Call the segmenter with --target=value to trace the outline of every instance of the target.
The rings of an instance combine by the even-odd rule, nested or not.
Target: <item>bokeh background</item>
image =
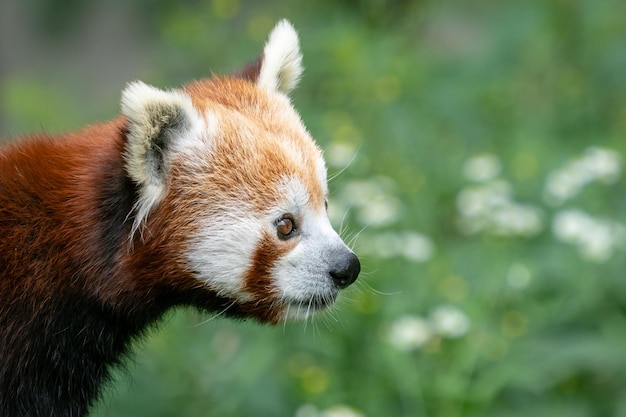
[[[474,416],[626,416],[626,182],[622,173],[626,144],[626,3],[622,0],[421,0],[323,0],[318,2],[219,0],[170,1],[0,0],[0,135],[6,139],[34,131],[59,132],[113,117],[118,112],[120,92],[127,81],[138,79],[162,87],[175,87],[190,79],[231,72],[258,55],[272,25],[284,16],[300,31],[306,74],[292,98],[308,127],[325,150],[332,179],[330,214],[362,259],[364,274],[332,311],[312,321],[271,327],[230,321],[191,311],[175,311],[138,346],[125,371],[120,371],[93,412],[93,416],[294,416],[298,417],[379,416],[467,417]]]

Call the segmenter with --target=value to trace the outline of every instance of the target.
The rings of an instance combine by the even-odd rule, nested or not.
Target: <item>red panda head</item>
[[[125,155],[127,173],[137,186],[138,196],[135,206],[132,233],[141,235],[136,241],[158,236],[182,270],[218,296],[229,300],[240,312],[263,321],[276,322],[282,320],[303,318],[333,303],[339,291],[354,282],[360,271],[359,260],[332,228],[326,212],[328,194],[325,164],[320,150],[307,131],[286,95],[296,86],[302,72],[298,35],[288,21],[280,21],[271,33],[260,58],[237,76],[213,78],[192,83],[179,90],[164,91],[139,82],[132,83],[123,91],[122,110],[128,121]]]

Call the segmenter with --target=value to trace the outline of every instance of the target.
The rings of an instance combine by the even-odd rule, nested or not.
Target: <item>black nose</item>
[[[340,253],[331,263],[329,273],[335,283],[338,287],[343,289],[353,283],[357,278],[360,272],[360,262],[356,255],[352,252],[347,250]]]

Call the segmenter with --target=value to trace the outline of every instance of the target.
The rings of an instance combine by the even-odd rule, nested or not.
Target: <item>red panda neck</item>
[[[131,340],[157,319],[169,306],[156,294],[147,289],[140,294],[127,289],[132,278],[124,267],[130,223],[126,218],[131,211],[137,190],[124,173],[122,153],[124,142],[124,121],[119,119],[107,124],[90,127],[80,132],[56,138],[38,135],[0,149],[0,290],[0,410],[7,415],[83,415],[97,395],[101,384],[107,377],[110,366],[119,363]],[[2,393],[19,393],[10,398]]]
[[[129,349],[130,343],[174,305],[190,305],[207,310],[226,311],[229,316],[242,316],[245,312],[201,285],[171,257],[181,255],[182,250],[166,212],[158,210],[151,216],[145,242],[138,238],[131,244],[129,239],[138,189],[126,174],[123,158],[126,134],[125,119],[119,118],[110,122],[58,137],[32,136],[0,149],[0,410],[10,416],[53,415],[83,415],[97,396],[112,367],[119,364]]]

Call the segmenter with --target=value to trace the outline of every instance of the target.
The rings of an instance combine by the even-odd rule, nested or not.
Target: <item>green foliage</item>
[[[272,328],[177,311],[140,345],[128,372],[121,372],[93,416],[432,416],[626,416],[626,282],[624,278],[626,235],[626,183],[621,173],[621,159],[626,153],[626,25],[626,3],[618,0],[445,1],[441,2],[365,1],[322,2],[201,0],[175,3],[143,0],[136,7],[155,10],[144,17],[163,62],[153,75],[172,85],[214,72],[226,72],[255,57],[270,28],[280,17],[288,17],[300,32],[306,73],[293,98],[309,129],[325,149],[331,174],[341,172],[331,183],[331,216],[361,256],[365,272],[333,310],[315,321]],[[38,111],[40,100],[54,100],[59,92],[18,79],[3,97],[3,104],[26,116]],[[72,115],[56,110],[61,123],[73,123]]]

